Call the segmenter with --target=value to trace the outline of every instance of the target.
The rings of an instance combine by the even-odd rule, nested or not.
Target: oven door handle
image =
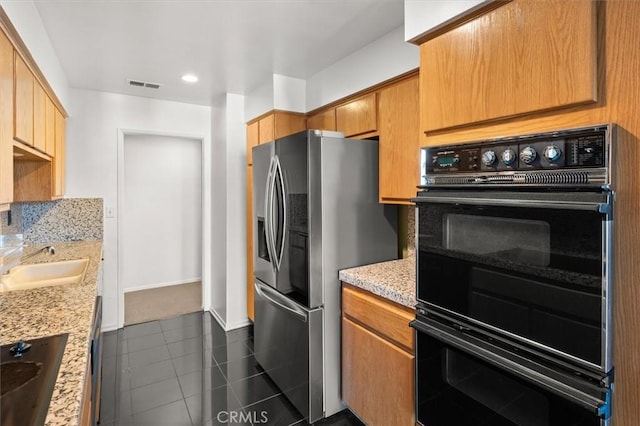
[[[409,325],[415,329],[460,350],[473,355],[498,368],[506,371],[526,381],[541,387],[565,399],[573,402],[585,408],[592,410],[596,415],[607,418],[609,414],[609,392],[605,401],[588,394],[582,391],[504,357],[465,339],[452,334],[440,328],[435,327],[418,320],[414,320]]]
[[[461,196],[450,196],[438,194],[422,194],[418,197],[411,200],[418,204],[423,203],[456,204],[484,206],[513,207],[521,208],[524,207],[569,210],[594,211],[608,215],[611,211],[611,203],[607,202],[560,200],[556,199],[552,200],[530,199],[518,198],[520,199],[504,198],[483,198],[470,196],[459,197]]]

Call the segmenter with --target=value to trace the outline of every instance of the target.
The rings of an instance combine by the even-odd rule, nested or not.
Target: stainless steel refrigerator
[[[309,130],[253,148],[254,287],[255,291],[254,348],[256,359],[297,409],[311,422],[331,415],[343,409],[340,396],[340,341],[341,289],[337,274],[340,269],[397,258],[397,207],[378,203],[378,141],[344,139],[343,133]]]

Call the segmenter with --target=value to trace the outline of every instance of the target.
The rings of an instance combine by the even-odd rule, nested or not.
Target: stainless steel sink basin
[[[83,281],[88,264],[88,258],[79,259],[55,262],[20,265],[11,269],[9,273],[0,278],[0,292],[16,290],[21,290],[49,286],[79,283]]]

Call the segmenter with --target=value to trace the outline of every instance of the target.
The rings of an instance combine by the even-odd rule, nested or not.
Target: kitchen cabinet
[[[362,135],[377,131],[377,93],[373,92],[348,102],[348,103],[340,105],[335,108],[336,122],[336,129],[344,133],[345,137],[350,137]]]
[[[354,413],[368,425],[415,425],[414,402],[414,334],[408,323],[415,317],[414,311],[358,288],[343,283],[342,298],[342,399]]]
[[[55,125],[56,109],[51,99],[47,96],[45,99],[45,148],[44,152],[48,155],[53,157],[55,154]]]
[[[259,123],[257,121],[247,125],[247,164],[252,166],[252,148],[260,144],[259,137]]]
[[[331,108],[326,110],[323,110],[307,117],[307,129],[325,130],[336,131],[336,112],[335,108]]]
[[[15,95],[14,102],[14,139],[31,146],[34,146],[34,123],[33,119],[34,105],[34,77],[26,64],[17,52],[14,53],[15,61],[15,68],[14,91]]]
[[[39,83],[34,82],[33,87],[33,147],[42,152],[46,152],[46,102],[47,96],[44,90]]]
[[[419,137],[419,87],[418,75],[409,78],[381,89],[379,94],[379,198],[381,203],[404,204],[410,204],[410,199],[416,196],[416,186],[419,182],[419,160],[420,156]]]
[[[421,130],[429,132],[523,115],[531,112],[555,110],[597,101],[597,40],[596,9],[599,2],[584,1],[560,2],[553,0],[536,1],[515,0],[426,42],[420,46],[420,70]]]
[[[55,118],[55,152],[53,160],[52,180],[53,182],[52,187],[51,198],[55,199],[64,197],[65,184],[66,138],[66,129],[65,118],[60,111],[56,109],[54,112]]]
[[[258,144],[269,142],[279,138],[305,130],[305,114],[287,111],[274,110],[250,121],[247,125],[251,125],[258,122]]]
[[[12,141],[13,137],[13,80],[14,70],[13,47],[5,34],[0,30],[0,211],[9,209],[9,205],[13,200],[13,145]]]

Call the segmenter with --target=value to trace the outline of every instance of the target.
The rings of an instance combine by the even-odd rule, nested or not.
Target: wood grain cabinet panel
[[[417,191],[416,187],[419,183],[419,164],[420,150],[419,143],[420,139],[419,122],[419,82],[418,75],[383,88],[379,93],[379,198],[381,203],[404,204],[411,204],[410,200],[415,196]]]
[[[414,402],[414,356],[408,353],[363,327],[347,318],[343,317],[342,322],[342,399],[366,424],[373,426],[411,426],[415,425]]]
[[[42,152],[46,152],[46,102],[47,96],[43,88],[39,83],[34,81],[33,88],[33,147]]]
[[[21,57],[16,52],[15,55],[14,104],[14,139],[26,144],[33,146],[34,144],[33,136],[34,124],[33,118],[34,98],[34,78],[31,72]]]
[[[53,161],[53,175],[52,198],[61,198],[64,196],[65,186],[65,159],[66,152],[65,148],[66,134],[65,135],[66,129],[65,118],[60,111],[56,109],[55,114],[55,155]]]
[[[336,129],[344,133],[345,137],[350,137],[372,132],[375,132],[377,128],[377,93],[374,92],[344,104],[336,107]]]
[[[275,118],[273,114],[269,114],[258,121],[259,135],[258,143],[261,144],[269,142],[275,140]]]
[[[49,155],[53,157],[55,154],[55,125],[56,109],[53,103],[49,97],[46,97],[45,102],[45,148],[44,152]]]
[[[0,210],[5,210],[13,200],[13,118],[13,80],[14,68],[13,47],[4,33],[0,30]]]
[[[325,110],[312,115],[307,118],[307,129],[336,131],[336,113],[335,108],[330,108],[332,109]]]
[[[259,122],[254,122],[247,125],[247,138],[246,136],[247,142],[247,164],[252,166],[252,148],[259,144]]]
[[[521,115],[535,111],[551,110],[597,101],[597,31],[596,6],[600,2],[543,0],[537,1],[515,0],[499,8],[421,45],[420,61],[421,77],[421,129],[426,132]]]
[[[306,129],[306,119],[304,114],[286,111],[274,111],[274,139],[277,139],[303,131]]]

